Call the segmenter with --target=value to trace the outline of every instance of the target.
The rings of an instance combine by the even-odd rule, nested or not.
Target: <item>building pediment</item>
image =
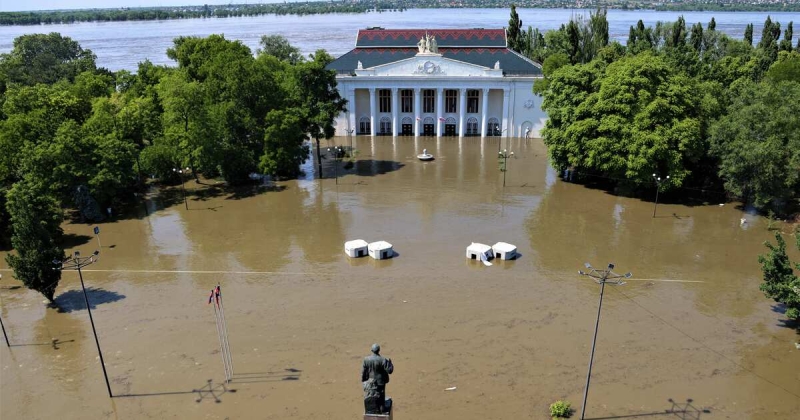
[[[419,53],[413,57],[372,67],[365,68],[361,64],[355,71],[356,76],[386,76],[417,77],[433,77],[437,76],[458,77],[503,77],[503,72],[498,63],[492,68],[482,66],[452,59],[446,58],[439,54],[429,53]]]

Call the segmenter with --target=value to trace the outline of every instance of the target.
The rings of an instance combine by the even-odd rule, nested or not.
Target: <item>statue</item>
[[[389,376],[393,371],[393,365],[391,359],[385,358],[380,355],[380,346],[374,343],[371,348],[372,354],[363,359],[361,380],[363,384],[364,394],[365,414],[382,414],[391,412],[391,399],[387,400],[385,396],[385,387],[389,380]]]
[[[423,38],[422,36],[420,40],[417,44],[419,53],[438,53],[438,44],[434,37],[427,34]]]
[[[426,51],[426,42],[425,38],[421,37],[419,42],[417,44],[419,52],[420,53],[425,53]]]
[[[361,61],[359,60],[357,63],[357,68],[358,70],[362,70],[363,69],[363,65]]]
[[[430,46],[429,51],[432,53],[438,53],[438,44],[435,38],[436,37],[430,37]]]
[[[494,69],[496,70],[500,70],[500,64],[499,60],[495,62]]]

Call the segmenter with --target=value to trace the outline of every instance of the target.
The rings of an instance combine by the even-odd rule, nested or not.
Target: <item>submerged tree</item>
[[[768,297],[786,306],[786,317],[793,320],[800,320],[800,279],[794,274],[792,265],[786,253],[786,244],[780,233],[776,231],[776,245],[766,241],[764,245],[770,250],[766,255],[759,255],[758,260],[762,267],[763,279],[760,289]],[[797,246],[800,250],[800,232],[797,234]],[[800,270],[800,264],[796,264],[797,269]]]
[[[53,303],[56,288],[61,277],[61,270],[54,270],[54,260],[61,260],[64,255],[63,249],[57,243],[62,234],[60,226],[63,217],[57,201],[49,192],[46,186],[39,181],[28,179],[24,179],[15,184],[8,194],[7,208],[10,215],[13,231],[11,242],[15,253],[6,255],[6,261],[14,271],[14,276],[30,289],[38,291]]]

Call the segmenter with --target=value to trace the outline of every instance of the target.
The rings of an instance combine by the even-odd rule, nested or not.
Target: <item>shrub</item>
[[[567,401],[559,400],[550,405],[550,412],[553,419],[564,418],[568,418],[571,414],[572,410],[571,409],[571,404]]]

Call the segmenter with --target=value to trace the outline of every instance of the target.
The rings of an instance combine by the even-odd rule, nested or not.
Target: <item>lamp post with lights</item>
[[[670,177],[667,175],[663,180],[659,175],[658,177],[655,173],[652,175],[656,183],[657,187],[654,209],[653,214],[653,218],[655,218],[658,201],[658,196],[662,182],[669,180]]]
[[[186,193],[183,176],[181,176],[185,173],[189,173],[190,169],[188,167],[184,169],[174,168],[173,167],[173,172],[177,173],[178,174],[180,178],[183,195],[183,198],[185,205],[186,210],[188,210],[188,203]]]
[[[503,165],[501,169],[503,173],[503,187],[505,187],[506,183],[507,161],[510,158],[514,158],[515,156],[514,152],[508,152],[507,149],[502,150],[504,151],[498,153],[499,159],[503,159]]]
[[[75,251],[72,256],[68,256],[63,260],[53,260],[54,269],[59,270],[77,270],[78,272],[85,302],[98,352],[101,365],[107,387],[109,397],[113,399],[113,395],[111,391],[103,356],[100,346],[92,314],[91,308],[82,275],[81,268],[85,267],[97,261],[99,257],[99,251],[95,251],[88,257],[81,257],[79,251]]]
[[[615,266],[613,263],[609,263],[606,269],[602,270],[598,270],[592,267],[589,263],[584,263],[589,272],[579,271],[579,275],[584,275],[592,278],[597,283],[601,285],[599,302],[597,315],[592,344],[590,359],[582,405],[580,420],[584,419],[586,404],[590,382],[592,368],[601,311],[605,284],[609,283],[613,285],[624,285],[623,278],[629,278],[633,275],[629,272],[623,275],[612,272]]]

